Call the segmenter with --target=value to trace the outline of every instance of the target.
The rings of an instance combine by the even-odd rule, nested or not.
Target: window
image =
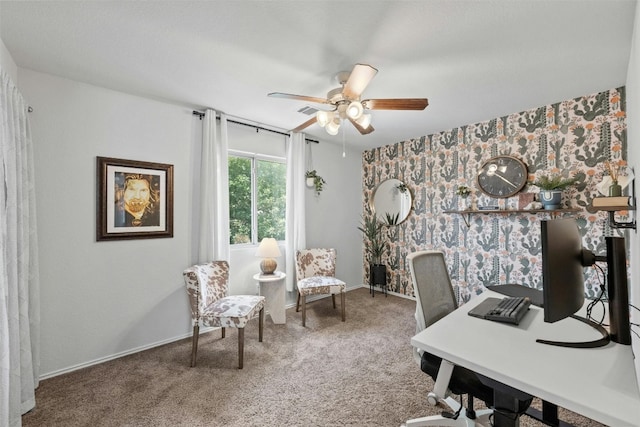
[[[278,240],[285,240],[286,174],[286,165],[283,158],[236,152],[230,152],[229,157],[230,237],[230,244],[257,244],[265,237],[272,237]]]

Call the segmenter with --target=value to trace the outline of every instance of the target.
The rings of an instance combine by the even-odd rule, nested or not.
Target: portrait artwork
[[[98,195],[97,240],[146,238],[173,237],[172,215],[173,209],[173,165],[109,158],[97,157],[98,181]]]

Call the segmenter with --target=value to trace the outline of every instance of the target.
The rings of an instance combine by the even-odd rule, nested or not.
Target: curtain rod
[[[238,121],[230,119],[227,119],[228,122],[245,126],[252,127],[256,129],[256,131],[261,130],[267,131],[285,136],[289,136],[289,134],[284,132],[266,128],[259,126]],[[192,114],[198,116],[201,121],[205,114],[205,113],[193,110]],[[319,144],[319,141],[305,138],[306,143],[311,142]],[[220,121],[220,117],[216,116],[216,119]]]

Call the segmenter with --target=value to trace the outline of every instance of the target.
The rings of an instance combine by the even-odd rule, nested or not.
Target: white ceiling
[[[333,78],[338,71],[351,69],[355,63],[369,63],[380,70],[363,94],[363,98],[427,97],[430,104],[424,111],[373,111],[374,133],[360,136],[351,125],[345,125],[347,141],[363,149],[385,145],[624,85],[626,77],[636,0],[474,0],[370,1],[303,0],[224,1],[0,1],[0,36],[18,66],[129,93],[165,100],[196,109],[209,107],[249,121],[282,130],[290,130],[310,118],[296,110],[314,104],[266,97],[273,91],[321,97],[337,85]],[[306,134],[327,141],[342,142],[342,134],[332,137],[316,124],[306,129]]]

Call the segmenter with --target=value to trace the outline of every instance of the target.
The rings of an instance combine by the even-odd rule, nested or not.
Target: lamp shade
[[[340,122],[335,120],[334,120],[327,124],[325,128],[326,132],[330,135],[337,135],[340,127]]]
[[[273,238],[263,238],[256,252],[256,257],[269,258],[275,258],[281,256],[281,253],[278,246],[277,241]]]
[[[362,128],[366,129],[370,126],[371,122],[371,114],[362,114],[359,119],[356,120],[356,124],[357,122]]]
[[[275,238],[263,238],[256,252],[256,257],[262,257],[263,259],[260,264],[260,267],[263,274],[268,275],[274,274],[277,267],[277,262],[273,258],[281,256],[281,254],[276,241]]]
[[[346,111],[347,116],[354,120],[355,120],[359,119],[362,115],[364,111],[364,109],[361,102],[356,101],[352,101],[349,105]]]
[[[329,111],[318,111],[316,114],[317,123],[322,127],[326,126],[333,118],[333,113]]]

